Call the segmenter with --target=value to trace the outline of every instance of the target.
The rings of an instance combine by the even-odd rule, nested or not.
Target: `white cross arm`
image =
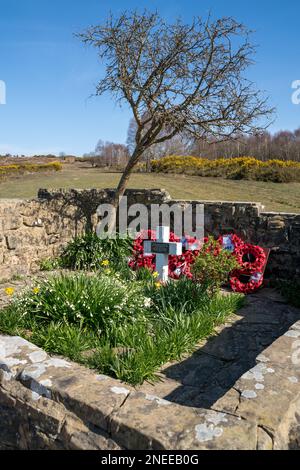
[[[145,242],[144,240],[144,255],[159,254],[172,255],[176,255],[178,256],[182,254],[182,243],[178,242],[160,242],[150,241],[146,240]]]

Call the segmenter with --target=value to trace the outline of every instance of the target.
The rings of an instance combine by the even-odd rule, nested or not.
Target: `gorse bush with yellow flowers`
[[[152,172],[172,173],[192,175],[207,177],[222,177],[228,179],[241,179],[261,181],[284,182],[300,181],[300,163],[292,161],[285,161],[274,159],[266,161],[262,161],[252,157],[223,158],[211,160],[205,158],[190,156],[170,156],[157,160],[153,160],[151,163]]]
[[[58,171],[62,170],[63,165],[59,162],[50,162],[48,163],[40,164],[24,163],[16,164],[0,165],[0,178],[2,177],[27,173],[27,172],[32,173],[43,171]]]

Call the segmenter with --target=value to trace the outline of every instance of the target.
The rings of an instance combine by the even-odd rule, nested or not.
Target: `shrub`
[[[116,239],[109,238],[101,239],[93,232],[88,232],[82,236],[77,237],[68,244],[64,250],[60,258],[60,263],[62,267],[73,269],[86,270],[92,270],[99,269],[103,261],[108,260],[114,267],[123,266],[124,270],[127,263],[127,259],[132,252],[132,239],[128,237],[123,238],[118,235]]]
[[[190,156],[170,156],[157,160],[151,161],[151,168],[153,172],[176,173],[181,173],[206,177],[221,177],[231,179],[241,179],[276,182],[283,182],[300,181],[300,163],[292,161],[283,161],[274,159],[263,162],[252,157],[222,158],[211,160],[203,158]]]
[[[62,267],[72,269],[87,270],[91,270],[99,268],[101,260],[102,260],[104,255],[102,250],[99,237],[95,233],[89,232],[81,236],[77,236],[74,240],[70,241],[64,249],[60,257],[60,262]]]
[[[32,324],[32,329],[29,336],[30,341],[46,350],[49,353],[54,352],[63,356],[66,356],[75,361],[82,361],[82,352],[95,348],[99,342],[99,338],[97,337],[97,333],[87,328],[62,322],[53,322],[45,325],[38,323]]]
[[[195,280],[214,289],[219,288],[223,283],[227,282],[229,273],[240,266],[232,254],[221,248],[219,243],[210,237],[204,245],[196,258],[194,263],[191,268],[192,273]]]
[[[201,285],[185,277],[181,277],[177,282],[170,281],[162,288],[157,289],[155,285],[148,284],[146,288],[146,295],[152,298],[152,311],[160,317],[165,310],[166,312],[169,308],[180,310],[184,308],[185,313],[190,313],[200,308],[203,304],[204,300],[208,301],[207,286],[205,285]]]
[[[7,176],[15,174],[23,174],[27,172],[33,173],[31,172],[50,171],[58,171],[62,170],[63,166],[60,162],[51,162],[43,164],[23,163],[18,164],[0,165],[0,176]]]

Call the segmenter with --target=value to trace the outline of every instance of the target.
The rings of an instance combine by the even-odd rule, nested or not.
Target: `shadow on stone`
[[[180,362],[166,367],[162,371],[165,381],[172,380],[172,387],[169,393],[162,396],[167,400],[186,406],[209,408],[217,408],[217,402],[233,387],[235,383],[246,371],[255,366],[257,358],[263,362],[263,351],[279,337],[287,331],[290,326],[300,318],[300,311],[282,302],[270,300],[266,295],[259,294],[248,297],[248,304],[239,311],[235,323],[224,325],[219,334],[208,339],[203,346],[196,350],[192,356]],[[234,412],[236,402],[238,402],[239,395],[237,391],[232,390],[232,403],[221,403],[230,412]],[[155,393],[159,393],[159,385],[154,389]],[[179,385],[175,388],[175,383]]]

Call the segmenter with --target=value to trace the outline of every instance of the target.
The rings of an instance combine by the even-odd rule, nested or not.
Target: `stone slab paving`
[[[148,393],[152,393],[160,397],[185,406],[220,409],[222,402],[227,411],[233,412],[238,406],[240,395],[236,390],[232,389],[235,383],[243,374],[256,365],[262,352],[278,338],[286,332],[300,317],[300,311],[286,303],[282,297],[273,289],[264,289],[256,294],[247,297],[247,304],[237,314],[232,316],[228,322],[216,329],[216,335],[203,342],[197,348],[194,354],[179,362],[169,363],[163,367],[160,375],[161,381],[154,384],[145,383],[139,390]],[[226,405],[223,398],[226,393]],[[278,350],[274,355],[278,356]]]
[[[194,354],[179,362],[167,364],[161,369],[159,382],[135,388],[58,357],[51,357],[39,348],[19,337],[0,336],[0,448],[139,449],[300,449],[300,311],[288,305],[275,291],[264,289],[257,294],[248,297],[247,305],[216,330],[216,335],[199,344]],[[22,283],[17,281],[17,290],[22,289]]]
[[[19,337],[0,336],[0,444],[0,448],[104,449],[199,449],[214,448],[216,437],[221,448],[254,448],[256,444],[256,426],[252,422],[214,411],[180,406],[154,396],[136,391],[131,387],[111,378],[99,374],[66,360],[49,356],[36,346]]]

